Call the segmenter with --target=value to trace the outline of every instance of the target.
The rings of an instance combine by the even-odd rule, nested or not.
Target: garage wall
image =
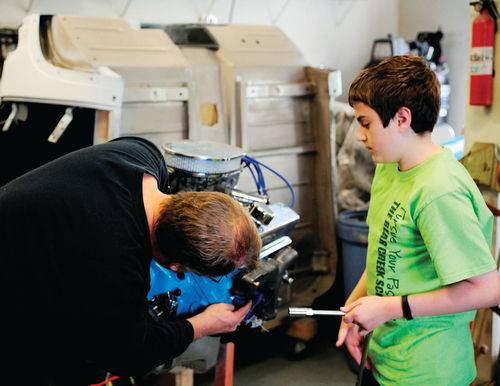
[[[470,8],[468,2],[452,0],[242,0],[8,0],[0,0],[0,27],[18,28],[27,13],[61,13],[105,17],[123,17],[132,24],[143,22],[166,23],[196,23],[202,15],[214,14],[220,23],[225,23],[277,25],[292,39],[312,66],[341,69],[343,79],[343,94],[339,99],[345,102],[348,87],[356,75],[368,61],[373,40],[391,34],[410,40],[415,39],[417,33],[425,30],[434,31],[441,27],[444,34],[442,48],[450,67],[449,79],[452,91],[448,121],[459,135],[463,132],[465,117],[467,66]]]
[[[440,28],[444,35],[441,44],[442,51],[449,65],[449,81],[451,89],[450,104],[448,115],[448,122],[454,129],[457,134],[463,134],[464,130],[466,98],[469,41],[470,37],[470,13],[472,8],[467,1],[445,0],[400,0],[399,18],[398,29],[400,36],[408,40],[414,40],[418,32],[427,31],[436,31]]]
[[[342,71],[344,93],[341,99],[345,101],[345,95],[352,80],[368,61],[372,43],[375,38],[386,37],[389,33],[396,34],[398,23],[399,0],[221,0],[35,0],[0,0],[0,28],[7,27],[15,28],[20,25],[24,16],[29,13],[70,14],[104,17],[123,17],[132,24],[141,22],[164,23],[196,23],[202,15],[213,14],[222,23],[277,25],[292,39],[312,66],[338,69]]]

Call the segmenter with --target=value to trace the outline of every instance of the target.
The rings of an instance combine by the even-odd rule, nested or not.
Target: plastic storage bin
[[[368,236],[368,226],[366,223],[367,210],[359,211],[345,211],[340,213],[337,223],[337,232],[341,245],[344,281],[344,291],[346,300],[354,288],[366,267],[366,259]]]

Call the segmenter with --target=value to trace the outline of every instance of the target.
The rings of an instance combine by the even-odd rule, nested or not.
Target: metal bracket
[[[331,97],[338,97],[342,94],[342,90],[341,71],[339,70],[334,70],[328,74],[328,85],[329,93]]]
[[[136,102],[156,102],[179,101],[187,101],[189,97],[188,87],[147,88],[135,87],[137,88],[126,88],[124,91],[123,102],[127,103]]]
[[[22,103],[20,104],[13,103],[11,107],[11,111],[2,128],[4,132],[8,131],[13,122],[25,122],[28,116],[28,109],[27,105]]]
[[[315,93],[315,89],[314,85],[310,82],[303,83],[274,84],[246,84],[246,97],[249,98],[276,97],[299,97],[303,96],[312,95]]]
[[[72,114],[74,107],[70,107],[66,108],[65,113],[58,123],[53,131],[49,136],[48,141],[52,143],[57,143],[62,134],[63,134],[73,119],[73,114]]]
[[[2,131],[5,132],[9,129],[17,113],[18,109],[17,104],[13,102],[11,111],[9,115],[2,128]]]

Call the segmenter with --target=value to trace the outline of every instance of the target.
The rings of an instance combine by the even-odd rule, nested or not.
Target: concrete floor
[[[235,341],[234,386],[285,386],[355,385],[356,375],[351,369],[343,349],[337,349],[334,344],[334,338],[327,336],[319,335],[309,342],[306,349],[297,354],[296,342],[277,329],[267,333],[256,332]],[[194,386],[212,386],[214,382],[214,371],[212,370],[204,374],[194,374]]]

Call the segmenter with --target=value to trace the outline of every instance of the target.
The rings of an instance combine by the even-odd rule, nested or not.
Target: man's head
[[[415,56],[393,56],[374,66],[364,69],[355,79],[351,85],[349,92],[349,103],[352,107],[355,102],[362,102],[377,112],[385,128],[401,107],[407,107],[411,112],[411,127],[415,133],[421,133],[427,131],[432,131],[439,115],[440,105],[440,84],[434,72],[429,67],[423,58]]]
[[[226,274],[243,265],[250,269],[254,268],[257,262],[261,246],[261,240],[256,227],[251,218],[241,205],[228,195],[216,192],[186,192],[173,195],[166,200],[156,221],[154,232],[159,249],[166,259],[167,264],[178,263],[190,271],[205,276],[217,276]]]

